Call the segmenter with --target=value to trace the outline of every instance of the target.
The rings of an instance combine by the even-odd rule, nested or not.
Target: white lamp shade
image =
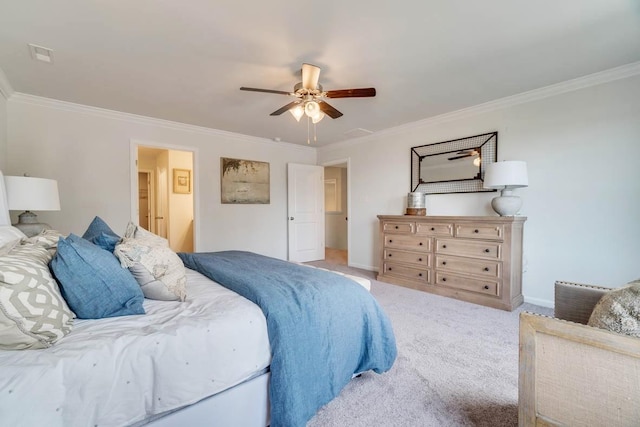
[[[492,163],[486,166],[483,187],[490,189],[515,188],[528,187],[528,178],[526,162],[522,161],[502,161],[500,162]]]
[[[60,205],[57,181],[49,179],[19,176],[4,176],[6,188],[8,208],[10,210],[56,211],[60,209]]]

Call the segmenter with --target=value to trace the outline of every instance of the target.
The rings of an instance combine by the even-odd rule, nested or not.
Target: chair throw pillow
[[[72,328],[74,315],[61,295],[59,287],[51,275],[48,265],[52,255],[43,245],[26,243],[17,246],[6,255],[0,257],[0,349],[5,350],[38,349],[49,347],[70,332]]]
[[[101,248],[86,240],[71,233],[66,239],[60,239],[57,252],[50,265],[55,277],[60,284],[62,293],[68,304],[80,319],[93,319],[129,315],[144,314],[143,302],[144,296],[132,274],[127,270],[122,268],[114,255],[107,250]]]
[[[130,238],[124,237],[116,247],[114,253],[120,261],[122,266],[129,269],[139,284],[145,297],[149,299],[169,301],[177,300],[184,301],[186,297],[186,274],[183,262],[174,252],[159,239],[165,240],[157,236],[151,237],[144,233],[135,232],[135,235],[141,235],[141,238]]]
[[[121,236],[118,236],[100,217],[96,216],[92,221],[82,237],[91,242],[112,253]]]
[[[594,308],[587,325],[599,328],[622,334],[640,338],[640,279],[622,287],[611,291],[602,296]]]

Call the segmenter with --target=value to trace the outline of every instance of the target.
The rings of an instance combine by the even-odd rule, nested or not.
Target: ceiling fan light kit
[[[324,98],[374,97],[376,94],[376,88],[349,89],[324,91],[322,86],[318,82],[321,69],[314,65],[303,62],[302,69],[302,82],[295,84],[293,92],[246,87],[241,87],[240,90],[280,94],[296,97],[298,99],[284,106],[269,115],[275,116],[280,115],[286,111],[289,111],[295,119],[299,122],[303,115],[307,115],[307,121],[311,120],[314,125],[318,123],[327,115],[334,119],[341,117],[343,114],[325,101]],[[309,134],[307,143],[309,143]]]

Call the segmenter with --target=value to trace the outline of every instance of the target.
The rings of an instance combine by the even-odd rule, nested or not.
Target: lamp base
[[[512,195],[510,189],[503,189],[501,192],[501,196],[496,197],[492,200],[491,205],[495,212],[502,216],[515,216],[519,211],[522,206],[522,201],[520,197]]]
[[[27,237],[31,237],[35,236],[39,234],[45,230],[51,229],[50,225],[43,223],[37,223],[37,215],[30,211],[26,211],[21,214],[17,217],[19,218],[18,223],[12,225],[17,228],[24,233]]]

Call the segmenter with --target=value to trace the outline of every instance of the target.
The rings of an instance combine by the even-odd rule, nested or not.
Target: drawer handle
[[[431,231],[435,231],[435,228],[433,227],[431,227]]]
[[[390,243],[392,243],[394,241],[390,239],[389,242]]]
[[[400,228],[396,225],[395,228],[396,229]]]
[[[484,271],[488,272],[490,270],[489,267],[485,267],[484,270]]]
[[[392,271],[392,268],[390,267],[388,267],[388,271]]]
[[[485,249],[485,251],[483,252],[489,253],[490,251],[490,249]]]
[[[388,257],[392,257],[392,254],[388,254]]]
[[[418,276],[421,277],[424,275],[421,273],[419,273]]]
[[[447,246],[446,245],[442,245],[442,247],[444,250]]]
[[[419,242],[419,246],[423,246],[423,243],[421,242]]]
[[[474,233],[479,233],[479,231],[480,230],[476,229],[475,228]]]
[[[442,265],[446,265],[446,261],[444,261],[443,260]]]
[[[446,277],[443,277],[442,280],[444,282],[446,282]]]
[[[423,259],[422,258],[418,258],[418,261],[421,262],[422,262]]]
[[[488,284],[487,286],[486,284],[484,287],[485,290],[488,290],[489,288]]]

